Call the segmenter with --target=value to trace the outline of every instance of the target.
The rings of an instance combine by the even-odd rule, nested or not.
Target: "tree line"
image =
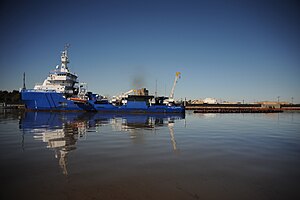
[[[15,90],[14,90],[11,92],[6,91],[6,90],[4,91],[0,90],[0,103],[15,104],[21,104],[22,102],[20,98],[20,94],[19,91]]]

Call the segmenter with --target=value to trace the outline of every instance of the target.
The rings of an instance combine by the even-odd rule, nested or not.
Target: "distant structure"
[[[281,105],[287,105],[291,104],[289,102],[285,102],[271,101],[260,101],[262,102],[257,102],[257,104],[261,104],[261,107],[268,108],[281,108]]]
[[[218,104],[217,99],[213,98],[204,98],[206,99],[201,100],[203,99],[197,99],[193,100],[192,99],[190,103],[193,104],[217,104],[217,102]]]
[[[203,101],[203,103],[210,104],[217,104],[217,100],[214,98],[205,98]]]
[[[195,99],[197,100],[191,100],[191,102],[189,103],[194,104],[203,104],[204,103],[203,100],[199,99]]]

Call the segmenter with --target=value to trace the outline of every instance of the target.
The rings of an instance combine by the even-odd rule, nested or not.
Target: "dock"
[[[269,106],[265,106],[260,104],[190,104],[186,105],[186,110],[194,110],[194,113],[278,113],[286,111],[300,111],[300,106],[299,104],[291,105]]]
[[[23,104],[12,104],[0,103],[0,108],[3,109],[24,109],[25,107],[25,105]]]
[[[194,113],[276,113],[283,112],[283,110],[274,108],[241,108],[243,107],[237,108],[226,107],[224,108],[211,107],[209,108],[203,108],[195,110],[194,109]]]

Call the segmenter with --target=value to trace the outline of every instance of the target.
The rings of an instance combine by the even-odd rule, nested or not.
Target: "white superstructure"
[[[34,88],[35,90],[48,91],[55,91],[59,93],[63,93],[71,95],[78,92],[78,86],[74,85],[79,82],[77,82],[77,75],[71,72],[70,71],[68,67],[69,60],[68,57],[67,50],[69,46],[67,45],[66,44],[64,51],[62,51],[61,60],[61,65],[57,65],[55,70],[49,73],[48,77],[44,80],[43,84],[36,84]]]

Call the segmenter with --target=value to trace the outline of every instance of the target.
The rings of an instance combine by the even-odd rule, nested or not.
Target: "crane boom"
[[[170,93],[169,99],[172,99],[173,101],[174,95],[175,87],[177,83],[179,78],[180,78],[181,73],[180,72],[176,72],[176,74],[174,82],[172,89]]]
[[[125,96],[133,92],[135,92],[135,90],[133,89],[130,90],[124,93],[121,93],[123,94],[119,96]]]

